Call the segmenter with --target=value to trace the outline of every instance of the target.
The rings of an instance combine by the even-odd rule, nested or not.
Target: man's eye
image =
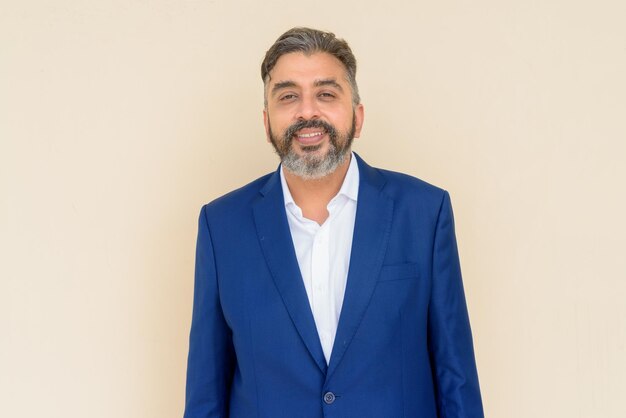
[[[335,96],[335,95],[329,92],[323,92],[319,94],[320,97],[325,98],[334,98]]]
[[[281,102],[282,101],[286,101],[291,100],[297,97],[296,96],[295,94],[286,94],[280,97]]]

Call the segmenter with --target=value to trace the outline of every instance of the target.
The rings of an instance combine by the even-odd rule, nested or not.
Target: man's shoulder
[[[257,199],[261,190],[276,172],[271,172],[239,188],[225,194],[215,199],[204,205],[204,209],[207,214],[218,215],[232,214],[241,211],[242,209],[249,208],[252,203]]]
[[[376,169],[383,175],[390,185],[403,188],[406,187],[429,193],[443,193],[443,189],[422,179],[406,173],[379,168]]]
[[[385,180],[383,192],[395,200],[412,201],[417,200],[423,202],[430,201],[436,204],[440,202],[446,193],[445,190],[413,175],[381,168],[374,168]]]

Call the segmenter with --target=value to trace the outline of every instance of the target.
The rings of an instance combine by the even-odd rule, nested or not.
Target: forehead
[[[309,55],[299,52],[284,54],[277,61],[275,66],[270,72],[270,84],[287,81],[292,81],[298,84],[311,82],[321,79],[334,79],[340,83],[346,76],[346,69],[340,60],[329,54],[324,52],[313,53]]]

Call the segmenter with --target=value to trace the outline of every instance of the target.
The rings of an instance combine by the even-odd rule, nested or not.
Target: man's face
[[[270,80],[266,86],[267,106],[264,112],[264,122],[268,141],[272,143],[285,168],[302,178],[309,179],[321,178],[331,173],[344,162],[354,137],[359,137],[363,121],[363,108],[361,104],[353,107],[351,86],[347,80],[344,65],[337,59],[328,53],[317,53],[307,56],[302,53],[290,53],[281,56],[270,73]]]

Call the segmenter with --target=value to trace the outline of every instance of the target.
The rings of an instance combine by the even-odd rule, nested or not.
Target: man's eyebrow
[[[343,88],[333,77],[328,79],[323,79],[314,81],[314,86],[317,87],[330,86],[335,88],[343,92]],[[272,87],[271,92],[273,96],[277,91],[282,89],[295,87],[298,85],[293,81],[287,80],[278,82]]]
[[[288,80],[286,81],[282,81],[278,82],[273,86],[271,92],[273,96],[278,90],[280,90],[286,88],[296,87],[296,83],[292,81]]]
[[[342,86],[334,79],[333,78],[329,79],[316,80],[313,85],[316,87],[330,86],[335,88],[339,90],[339,91],[343,91],[343,90]]]

